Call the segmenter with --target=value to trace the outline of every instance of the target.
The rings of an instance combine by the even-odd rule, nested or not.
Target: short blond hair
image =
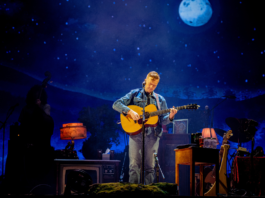
[[[153,81],[154,80],[160,80],[160,77],[158,73],[154,71],[152,71],[148,73],[146,78],[151,77]]]

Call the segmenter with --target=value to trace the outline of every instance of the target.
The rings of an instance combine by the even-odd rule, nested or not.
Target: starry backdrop
[[[255,147],[264,145],[265,119],[264,113],[265,75],[264,63],[265,49],[264,34],[264,17],[261,1],[197,0],[167,0],[163,1],[145,0],[77,0],[46,0],[32,1],[7,0],[0,3],[1,28],[0,47],[0,90],[1,94],[0,103],[0,121],[4,121],[10,107],[19,103],[14,112],[9,118],[5,132],[5,158],[6,160],[10,125],[15,123],[25,103],[26,94],[33,85],[41,83],[45,77],[44,73],[48,71],[53,75],[46,90],[48,94],[48,102],[51,106],[51,114],[55,123],[54,133],[50,144],[56,149],[62,149],[67,143],[59,138],[59,130],[63,123],[74,122],[78,121],[80,111],[85,107],[96,108],[106,104],[111,111],[113,102],[134,88],[140,88],[143,81],[149,71],[156,71],[160,74],[161,79],[156,91],[167,99],[168,107],[185,105],[189,103],[198,103],[203,111],[206,104],[211,109],[216,106],[213,116],[213,127],[226,131],[230,129],[224,120],[228,117],[254,119],[259,123],[255,137]],[[201,131],[200,117],[194,112],[188,113],[184,111],[176,115],[176,119],[189,118],[189,134]],[[119,134],[120,143],[111,147],[117,153],[123,151],[128,139],[121,127],[115,132]],[[76,147],[80,159],[84,159],[82,152],[82,140],[76,140]],[[3,129],[1,129],[0,147],[3,146]],[[243,146],[250,149],[250,142],[244,142]],[[225,100],[224,96],[232,96],[237,98]],[[237,147],[236,142],[231,142],[232,146]],[[117,112],[115,119],[120,119]],[[198,26],[194,26],[197,19]],[[222,137],[218,136],[221,143]],[[203,26],[199,23],[204,21]]]

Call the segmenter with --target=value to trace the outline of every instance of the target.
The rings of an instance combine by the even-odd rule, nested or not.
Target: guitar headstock
[[[200,106],[201,105],[193,104],[188,104],[190,105],[185,105],[185,109],[191,109],[191,110],[195,109],[195,110],[199,108]]]
[[[223,142],[227,142],[230,137],[233,136],[232,130],[228,130],[230,131],[226,131],[228,132],[224,134],[223,137]]]

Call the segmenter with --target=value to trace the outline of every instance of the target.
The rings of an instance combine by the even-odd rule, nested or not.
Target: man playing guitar
[[[136,122],[141,121],[141,116],[137,112],[133,110],[128,107],[130,105],[135,105],[141,107],[146,106],[152,104],[156,106],[158,110],[163,110],[167,109],[166,99],[160,95],[155,93],[154,91],[158,84],[160,79],[160,77],[158,73],[154,71],[150,71],[147,76],[143,83],[143,88],[131,90],[128,94],[114,102],[113,109],[124,115],[128,116]],[[145,184],[151,184],[154,180],[154,171],[155,163],[153,153],[158,153],[159,141],[162,134],[162,125],[166,125],[172,122],[177,111],[174,106],[170,109],[170,113],[165,113],[158,116],[158,122],[156,126],[147,126],[145,129],[146,134],[145,141],[145,168],[144,166],[145,174]],[[129,183],[140,183],[141,152],[142,144],[142,136],[141,132],[134,135],[130,135],[129,140]]]

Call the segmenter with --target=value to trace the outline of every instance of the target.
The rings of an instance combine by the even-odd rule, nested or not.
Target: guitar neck
[[[223,138],[222,145],[227,144],[228,141],[232,133],[232,132],[230,129],[225,136]]]
[[[171,112],[170,111],[170,109],[165,109],[167,110],[159,110],[154,112],[150,112],[150,117],[154,116],[158,116],[163,114]],[[181,106],[179,107],[174,108],[178,110],[186,109],[186,106]]]
[[[230,131],[232,130],[228,131],[228,133],[224,136],[223,137],[222,145],[227,144],[228,141],[231,135],[232,131]],[[219,155],[219,162],[220,164],[220,159],[221,161],[220,156],[222,159],[222,156],[224,149],[221,147]]]

